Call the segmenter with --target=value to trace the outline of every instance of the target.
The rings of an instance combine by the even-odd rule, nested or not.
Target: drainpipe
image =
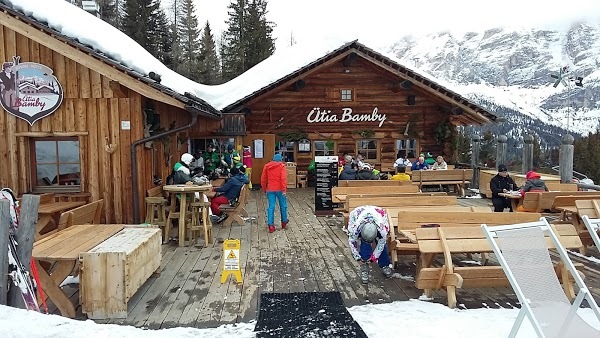
[[[133,142],[130,148],[131,149],[132,169],[132,185],[133,191],[132,195],[133,211],[133,218],[134,224],[138,224],[139,222],[138,188],[137,163],[136,146],[146,142],[150,141],[169,135],[188,129],[192,127],[196,124],[198,120],[198,116],[200,112],[193,108],[189,107],[185,109],[190,112],[192,118],[189,124],[187,125],[169,130],[162,133],[150,136]]]

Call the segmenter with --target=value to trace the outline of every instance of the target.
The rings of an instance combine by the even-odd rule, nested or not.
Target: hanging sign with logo
[[[350,122],[378,122],[378,127],[381,127],[387,118],[387,115],[379,113],[376,106],[371,113],[354,113],[352,108],[342,108],[341,115],[336,114],[329,110],[324,109],[322,110],[318,107],[316,107],[311,110],[307,116],[307,123],[334,123],[339,122],[343,123]]]
[[[223,246],[223,268],[221,278],[221,283],[225,283],[227,280],[230,274],[233,274],[235,278],[237,283],[242,283],[242,277],[240,265],[240,248],[241,244],[240,240],[236,239],[229,239],[224,241]]]
[[[20,56],[14,56],[12,62],[3,62],[0,77],[0,104],[8,113],[25,120],[32,126],[38,120],[51,114],[58,109],[63,99],[63,89],[50,68],[44,65],[32,62],[27,62],[19,63]]]

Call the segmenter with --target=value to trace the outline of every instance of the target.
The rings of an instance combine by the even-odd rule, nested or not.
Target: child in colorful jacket
[[[348,228],[349,245],[354,259],[360,262],[360,276],[363,284],[367,284],[369,280],[369,262],[377,262],[383,273],[387,278],[391,277],[393,272],[386,242],[390,226],[386,211],[380,207],[365,205],[356,208],[350,212]],[[360,251],[357,243],[360,238]],[[374,251],[372,245],[374,242],[376,245]]]

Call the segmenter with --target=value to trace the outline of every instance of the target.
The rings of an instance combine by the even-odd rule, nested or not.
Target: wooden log
[[[38,217],[38,209],[40,202],[40,196],[36,195],[23,195],[18,231],[16,231],[15,237],[18,244],[17,251],[17,255],[19,259],[28,271],[30,270],[30,264],[34,239],[36,225]],[[25,305],[20,294],[20,289],[12,287],[10,290],[8,298],[8,305],[14,307],[25,308]]]
[[[500,164],[506,164],[506,159],[507,159],[506,155],[507,151],[507,137],[504,135],[499,135],[497,138],[497,144],[496,165],[496,170]]]
[[[471,180],[471,187],[474,188],[479,188],[479,170],[477,167],[479,163],[480,140],[480,136],[478,135],[473,135],[472,138],[472,148],[471,146],[472,151],[471,164],[473,168],[473,176]]]
[[[573,145],[574,139],[572,135],[567,134],[562,137],[560,149],[559,154],[559,171],[561,179],[561,183],[570,183],[573,178],[573,165],[574,147]]]
[[[527,134],[523,138],[524,143],[523,147],[522,170],[522,174],[526,174],[529,171],[533,169],[533,141],[534,139],[532,135]]]
[[[9,236],[8,238],[9,231],[8,233],[10,218],[10,202],[5,199],[0,199],[0,228],[3,231],[0,231],[0,248],[4,248],[0,252],[0,276],[5,276],[7,275],[8,271],[8,251],[7,251]],[[3,277],[0,281],[0,305],[7,305],[7,291],[8,284],[6,283],[6,279]]]

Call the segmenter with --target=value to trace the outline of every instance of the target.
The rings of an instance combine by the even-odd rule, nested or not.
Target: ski
[[[36,289],[35,280],[31,278],[29,273],[17,255],[17,248],[18,244],[15,237],[15,233],[18,227],[18,203],[12,191],[7,188],[3,188],[0,192],[0,198],[9,200],[10,204],[10,212],[11,216],[8,229],[9,235],[8,253],[9,263],[9,269],[8,274],[12,283],[13,284],[9,284],[9,288],[13,285],[19,289],[26,308],[28,310],[40,311],[36,296]]]

